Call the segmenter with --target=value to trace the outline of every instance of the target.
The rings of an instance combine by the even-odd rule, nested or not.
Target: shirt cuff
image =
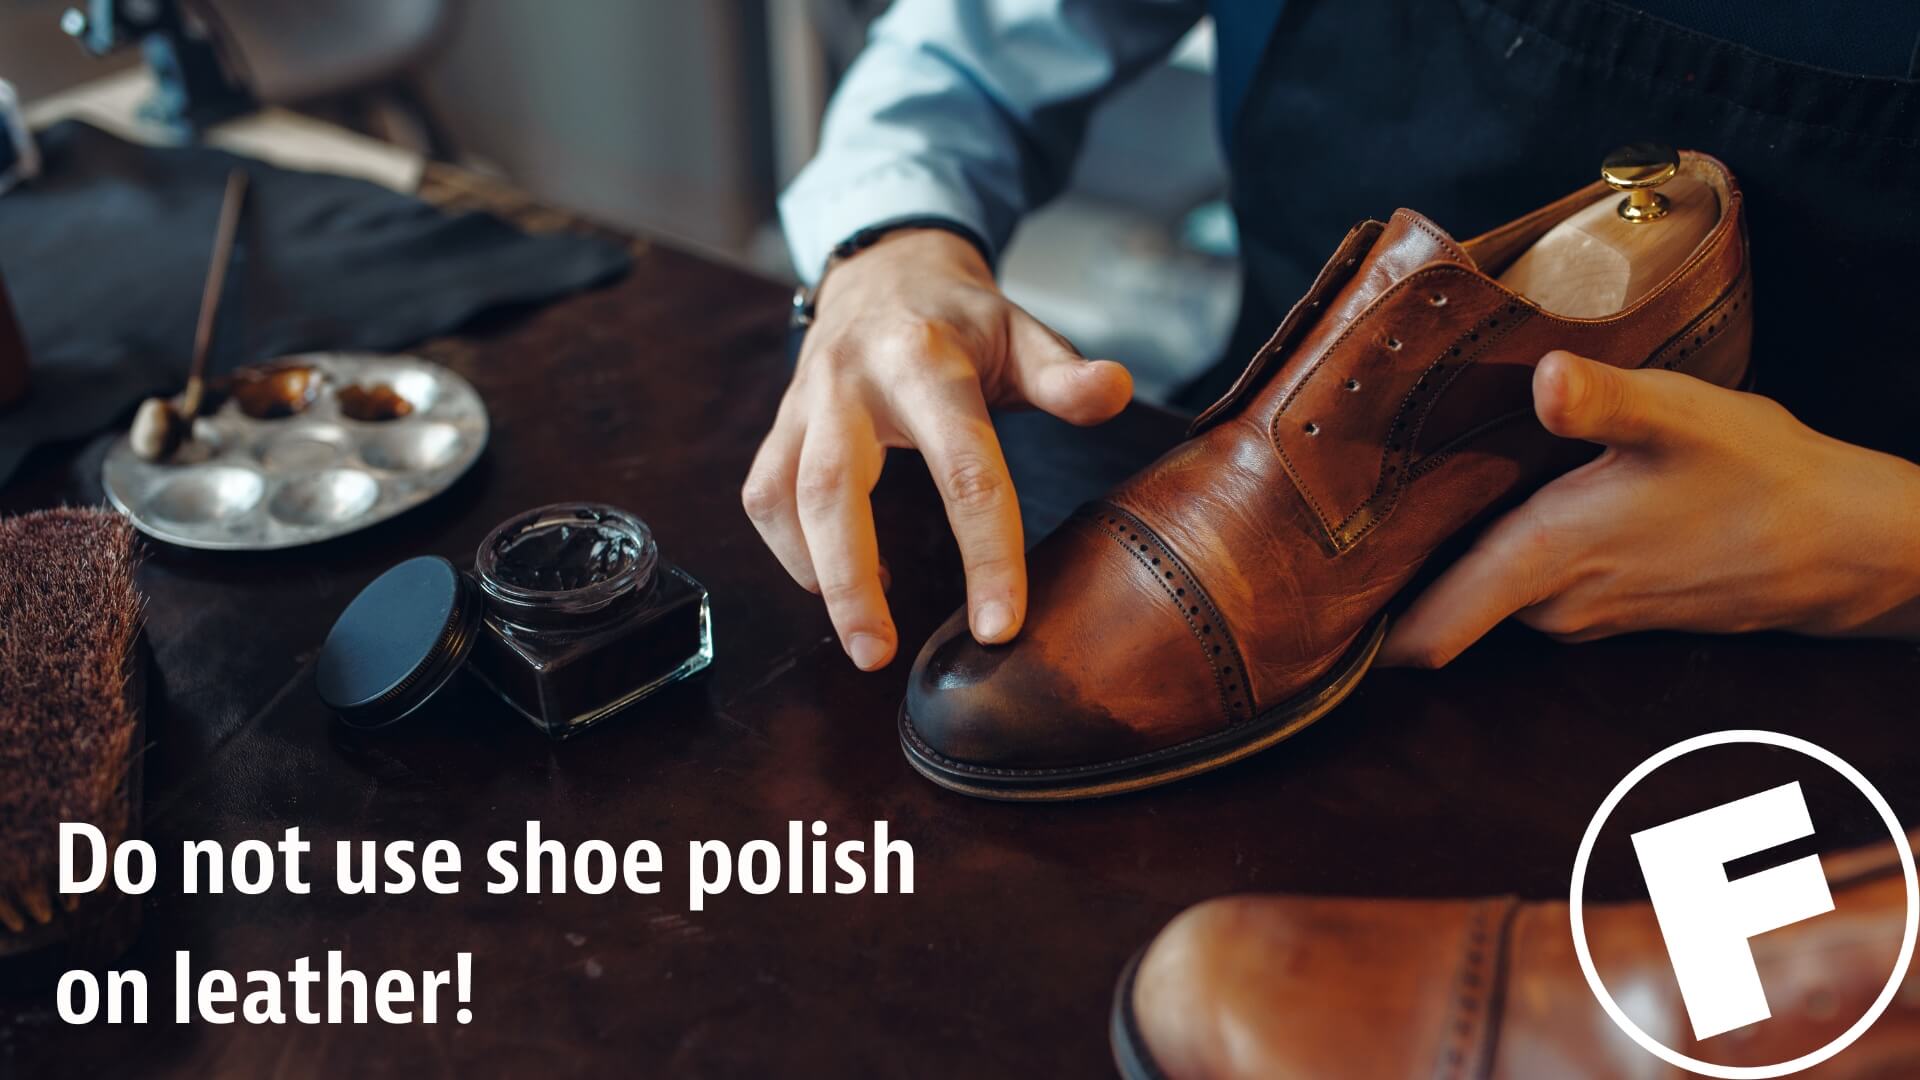
[[[892,162],[874,167],[849,178],[827,176],[818,159],[798,176],[780,198],[779,206],[783,229],[796,272],[805,283],[816,285],[835,246],[862,230],[915,219],[936,218],[953,223],[980,246],[990,264],[1004,238],[998,235],[983,205],[962,186],[940,176],[936,170],[916,161]]]

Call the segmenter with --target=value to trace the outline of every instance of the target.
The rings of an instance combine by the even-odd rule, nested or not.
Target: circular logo
[[[1832,1058],[1856,1041],[1888,1008],[1908,970],[1920,931],[1920,883],[1911,846],[1889,803],[1859,771],[1833,753],[1804,739],[1766,730],[1728,730],[1692,737],[1659,751],[1631,771],[1604,799],[1582,837],[1574,865],[1569,891],[1569,913],[1576,956],[1587,983],[1611,1020],[1641,1047],[1670,1065],[1721,1080],[1766,1080],[1800,1072]],[[1589,861],[1599,833],[1620,801],[1642,780],[1658,768],[1690,752],[1709,747],[1747,743],[1791,749],[1823,763],[1849,781],[1871,803],[1891,833],[1901,859],[1906,889],[1906,912],[1904,932],[1896,964],[1882,992],[1859,1020],[1825,1046],[1785,1062],[1760,1066],[1728,1066],[1702,1061],[1674,1050],[1651,1037],[1628,1017],[1609,993],[1594,967],[1584,929],[1583,894]]]

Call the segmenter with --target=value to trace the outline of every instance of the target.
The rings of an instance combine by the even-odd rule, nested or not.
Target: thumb
[[[1625,370],[1559,350],[1546,354],[1535,368],[1532,387],[1536,412],[1542,424],[1555,435],[1613,446],[1646,446],[1668,440],[1685,430],[1688,409],[1684,401],[1692,379],[1688,376],[1662,370]]]
[[[1010,365],[1016,387],[1029,404],[1073,424],[1084,426],[1105,422],[1123,410],[1132,398],[1132,378],[1126,368],[1112,360],[1085,360],[1064,338],[1024,313],[1018,313],[1012,333]]]

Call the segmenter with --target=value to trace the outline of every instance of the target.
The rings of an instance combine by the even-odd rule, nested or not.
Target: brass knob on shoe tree
[[[1635,143],[1617,148],[1606,156],[1601,167],[1601,177],[1608,186],[1628,194],[1617,205],[1617,215],[1631,223],[1644,223],[1659,219],[1668,213],[1669,203],[1666,197],[1652,190],[1677,175],[1679,162],[1678,153],[1671,147],[1656,143]]]

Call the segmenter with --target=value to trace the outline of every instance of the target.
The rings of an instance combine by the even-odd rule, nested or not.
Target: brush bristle
[[[134,583],[135,549],[133,529],[123,516],[101,509],[58,509],[0,520],[0,921],[49,921],[47,898],[57,867],[57,826],[64,821],[91,822],[114,844],[125,837],[130,808],[123,789],[137,717],[127,692],[130,658],[140,626],[141,602]]]

